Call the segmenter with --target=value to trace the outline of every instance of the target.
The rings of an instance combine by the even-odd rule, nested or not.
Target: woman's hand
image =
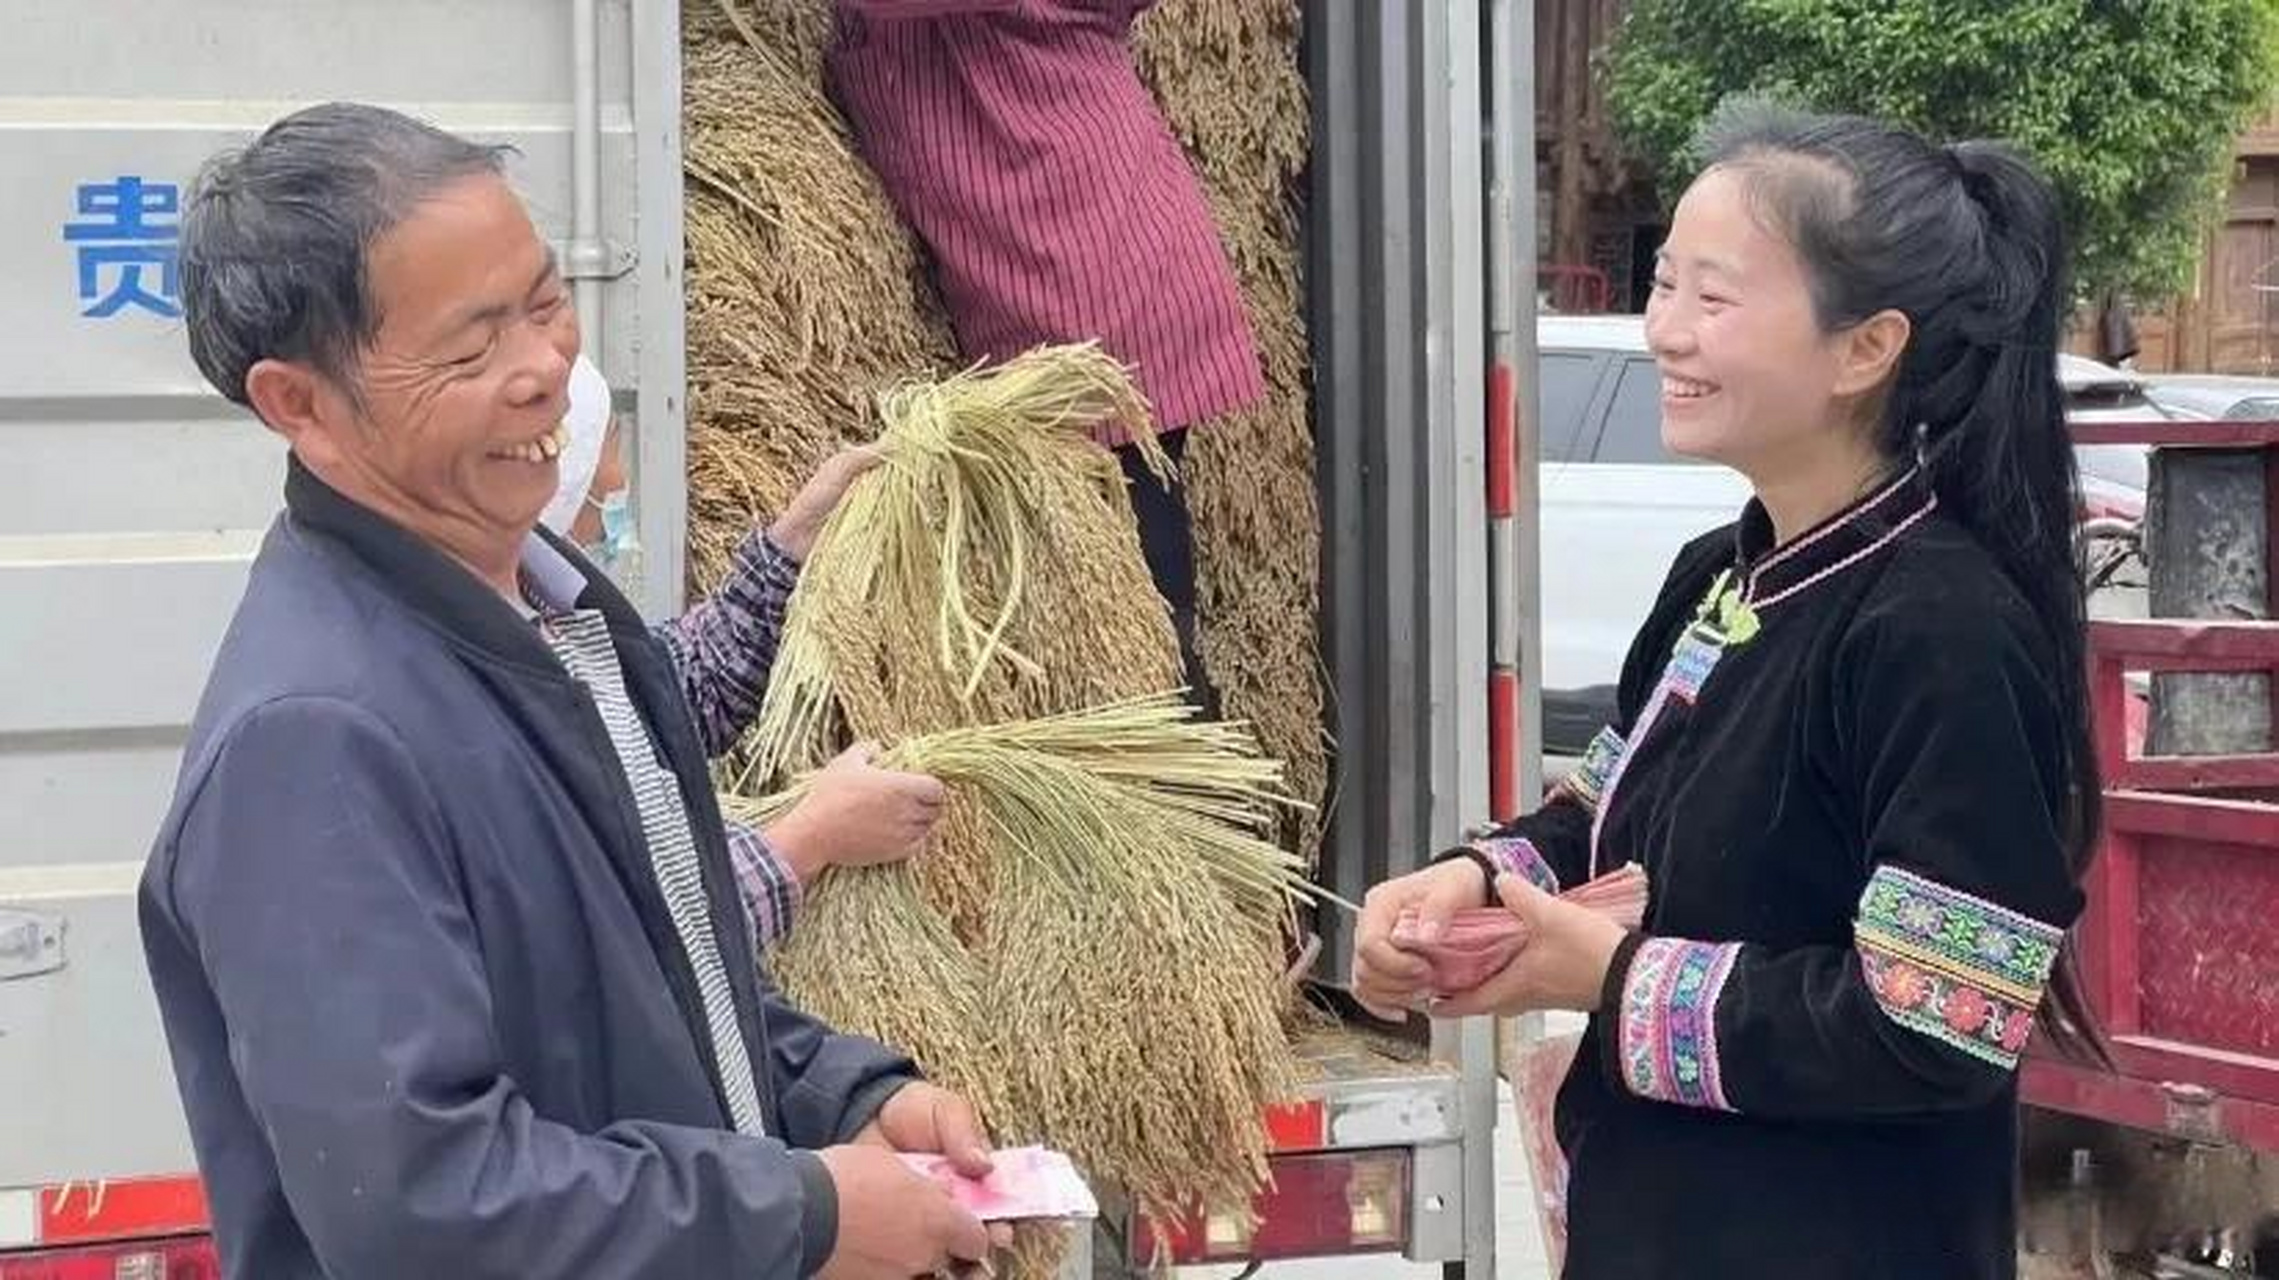
[[[1561,900],[1514,875],[1499,876],[1496,886],[1503,905],[1518,918],[1525,932],[1524,946],[1504,969],[1474,989],[1436,1002],[1430,1010],[1435,1017],[1452,1018],[1492,1013],[1502,1017],[1543,1010],[1598,1011],[1611,962],[1627,934],[1623,926],[1594,910]]]
[[[1483,878],[1479,867],[1469,860],[1455,860],[1431,866],[1376,886],[1365,896],[1355,942],[1354,995],[1364,1008],[1387,1021],[1399,1021],[1429,996],[1430,967],[1425,960],[1393,943],[1392,931],[1404,913],[1412,910],[1417,914],[1412,939],[1426,943],[1437,938],[1457,911],[1482,905]]]

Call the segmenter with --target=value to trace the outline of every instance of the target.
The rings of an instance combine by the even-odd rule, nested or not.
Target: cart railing
[[[2040,1052],[2026,1065],[2025,1095],[2033,1104],[2178,1136],[2279,1150],[2279,751],[2159,757],[2144,752],[2138,676],[2177,673],[2266,673],[2279,714],[2279,621],[2096,621],[2090,626],[2091,692],[2106,799],[2099,856],[2086,881],[2087,907],[2075,937],[2094,1010],[2113,1044],[2114,1070],[2090,1069]],[[2279,423],[2163,423],[2078,425],[2075,436],[2087,443],[2262,449],[2266,458],[2267,498],[2279,498]]]

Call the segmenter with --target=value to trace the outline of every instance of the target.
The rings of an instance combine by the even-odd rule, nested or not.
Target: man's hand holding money
[[[994,1167],[990,1145],[973,1107],[958,1095],[926,1082],[914,1082],[895,1092],[876,1117],[851,1143],[820,1152],[839,1192],[839,1232],[836,1250],[820,1275],[826,1280],[908,1280],[910,1276],[975,1274],[974,1267],[986,1268],[988,1254],[1011,1243],[1009,1227],[985,1226],[940,1183],[913,1169],[904,1156],[943,1156],[962,1177],[986,1178]]]

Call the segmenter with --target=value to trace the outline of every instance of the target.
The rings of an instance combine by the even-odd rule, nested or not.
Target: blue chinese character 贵
[[[81,185],[77,191],[77,210],[82,220],[64,225],[63,240],[77,246],[79,299],[90,304],[82,315],[91,318],[107,318],[133,306],[166,318],[180,317],[178,237],[179,187],[169,183],[147,183],[139,176],[125,175],[107,183]],[[148,282],[156,278],[155,292]]]

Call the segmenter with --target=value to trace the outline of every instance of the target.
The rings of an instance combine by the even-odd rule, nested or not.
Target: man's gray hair
[[[501,174],[510,148],[473,143],[400,113],[368,105],[336,103],[307,108],[277,122],[249,146],[211,159],[194,182],[181,222],[180,267],[183,312],[192,357],[210,384],[231,400],[247,406],[246,374],[264,358],[306,362],[355,394],[357,366],[381,325],[365,262],[372,244],[440,190],[470,177]]]

